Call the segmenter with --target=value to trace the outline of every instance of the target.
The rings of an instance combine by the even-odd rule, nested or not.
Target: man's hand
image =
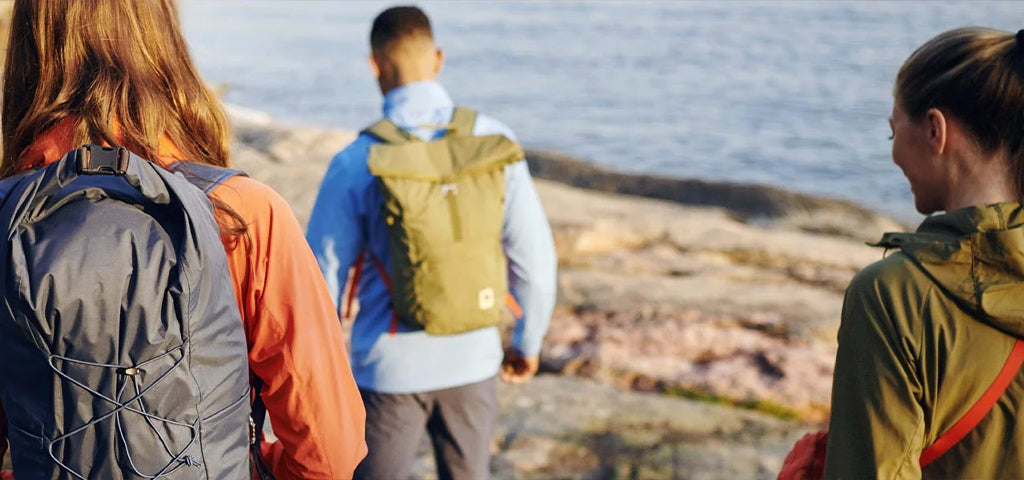
[[[507,383],[514,384],[523,384],[533,377],[537,373],[539,366],[539,356],[534,356],[526,357],[512,350],[506,350],[500,373],[501,379]]]

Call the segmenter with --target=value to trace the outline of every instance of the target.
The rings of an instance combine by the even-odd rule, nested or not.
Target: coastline
[[[863,245],[886,231],[907,229],[906,225],[849,202],[811,196],[770,187],[626,174],[605,170],[554,152],[530,150],[527,157],[555,235],[560,264],[558,304],[542,357],[542,374],[525,386],[499,385],[499,420],[492,449],[494,478],[774,478],[793,442],[805,432],[819,428],[827,416],[840,306],[845,285],[857,270],[881,257],[882,252]],[[304,227],[329,159],[355,137],[355,132],[305,125],[285,125],[258,111],[228,105],[234,132],[232,150],[235,166],[273,187],[289,202]],[[435,478],[429,451],[424,443],[416,469],[418,478]],[[0,0],[0,32],[6,37],[12,0]]]
[[[531,150],[527,153],[536,186],[552,226],[559,258],[558,302],[542,356],[542,376],[524,387],[502,386],[500,419],[494,449],[498,478],[550,478],[638,468],[668,479],[683,457],[716,444],[721,449],[683,461],[686,470],[708,478],[773,478],[793,440],[826,422],[839,317],[845,285],[859,269],[882,257],[882,251],[864,245],[886,231],[906,229],[899,222],[848,202],[818,198],[773,188],[621,174],[597,168],[561,155]],[[229,107],[235,135],[232,150],[235,165],[279,191],[304,225],[331,156],[355,138],[355,132],[304,125],[284,125],[267,116]],[[430,473],[427,450],[418,473]]]
[[[666,201],[690,206],[723,208],[740,221],[750,224],[783,226],[813,233],[820,233],[859,239],[866,241],[877,241],[879,232],[906,229],[911,227],[870,208],[850,201],[803,193],[772,186],[620,172],[591,164],[559,152],[526,148],[526,154],[532,176],[584,189]]]

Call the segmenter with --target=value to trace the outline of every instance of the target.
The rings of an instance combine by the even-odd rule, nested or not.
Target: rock
[[[779,419],[759,413],[655,394],[623,391],[584,380],[542,374],[526,384],[515,386],[498,384],[499,417],[492,451],[491,470],[495,479],[601,479],[620,478],[675,479],[679,478],[722,479],[727,478],[774,479],[785,455],[800,436],[815,427]],[[414,476],[421,479],[436,479],[429,441],[423,437]]]
[[[319,185],[330,159],[356,137],[355,133],[310,126],[286,127],[272,123],[265,115],[233,107],[228,109],[234,134],[231,153],[233,166],[244,170],[251,176],[271,186],[289,202],[301,224],[305,225],[317,194]]]
[[[503,386],[493,468],[497,478],[675,478],[772,478],[795,439],[827,418],[836,336],[844,290],[855,272],[884,254],[862,242],[902,225],[846,202],[815,198],[768,188],[624,176],[582,166],[551,162],[531,153],[531,165],[543,177],[604,190],[587,190],[542,178],[534,181],[552,226],[560,262],[558,304],[541,357],[543,376],[521,388]],[[354,138],[354,133],[311,127],[281,125],[246,111],[233,121],[236,133],[232,151],[236,165],[277,189],[290,203],[304,223],[331,156]],[[417,470],[424,478],[434,478],[426,443]]]
[[[492,464],[498,478],[774,478],[781,459],[795,440],[807,430],[806,426],[776,419],[766,415],[653,394],[624,392],[586,381],[543,375],[522,386],[502,385],[499,389],[499,446]],[[558,406],[546,412],[542,409],[525,410],[513,408],[518,399],[527,396],[539,404]]]
[[[848,201],[814,196],[761,185],[754,185],[620,173],[580,161],[556,152],[532,149],[526,152],[533,176],[595,191],[601,191],[667,200],[686,205],[724,208],[748,222],[780,225],[811,232],[845,236],[874,242],[884,231],[903,230],[905,226],[873,211]]]

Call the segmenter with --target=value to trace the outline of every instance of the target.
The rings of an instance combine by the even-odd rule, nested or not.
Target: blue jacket
[[[433,336],[400,322],[397,335],[388,335],[392,315],[389,294],[371,260],[366,258],[358,288],[359,310],[352,327],[351,340],[352,369],[357,383],[362,388],[385,393],[408,393],[429,391],[469,384],[497,375],[503,356],[502,344],[497,326],[455,335]],[[309,222],[307,237],[336,304],[342,305],[341,295],[351,268],[362,250],[367,249],[390,270],[387,232],[382,213],[383,198],[379,183],[368,171],[367,160],[370,146],[378,140],[362,133],[356,140],[333,158],[323,181]],[[550,228],[524,161],[506,167],[505,219],[502,239],[508,261],[509,288],[522,307],[523,316],[515,325],[511,347],[526,356],[539,355],[555,301],[557,263]],[[444,125],[450,122],[455,105],[444,88],[437,82],[415,82],[392,90],[384,97],[383,116],[427,142],[444,132],[419,125]],[[484,115],[477,115],[473,135],[503,134],[515,140],[508,127]]]

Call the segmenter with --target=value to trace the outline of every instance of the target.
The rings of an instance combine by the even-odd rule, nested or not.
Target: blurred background
[[[586,161],[627,171],[765,184],[853,200],[905,220],[917,222],[906,182],[890,161],[887,118],[890,112],[892,80],[898,68],[915,47],[944,29],[976,24],[1014,31],[1024,25],[1024,15],[1016,2],[990,2],[638,1],[585,1],[418,2],[431,16],[438,44],[447,51],[448,64],[441,77],[456,101],[485,111],[509,124],[527,146],[556,149]],[[369,25],[376,13],[392,3],[351,1],[227,1],[187,0],[183,2],[184,27],[200,68],[210,81],[229,85],[226,101],[267,112],[282,119],[357,130],[379,116],[379,92],[366,64]]]
[[[893,78],[903,61],[919,44],[952,27],[978,25],[1014,31],[1024,26],[1024,14],[1018,2],[863,1],[467,1],[417,1],[431,17],[437,42],[449,58],[441,79],[457,103],[477,108],[509,124],[524,144],[559,254],[558,303],[541,356],[541,374],[524,386],[499,385],[499,416],[491,466],[496,479],[774,479],[796,438],[827,425],[836,337],[844,291],[852,275],[884,254],[864,244],[887,231],[907,229],[919,222],[905,179],[891,161],[888,124]],[[233,129],[232,162],[281,193],[304,222],[330,157],[380,116],[380,95],[366,61],[370,21],[393,2],[306,0],[179,0],[187,39],[202,75],[224,95]],[[416,469],[418,479],[436,478],[425,442]],[[12,0],[0,0],[0,29],[6,29]]]
[[[904,177],[891,161],[888,123],[893,79],[902,62],[918,45],[948,28],[977,24],[1012,31],[1024,26],[1024,15],[1016,2],[814,1],[467,1],[421,1],[448,60],[441,78],[458,104],[472,106],[509,124],[525,147],[537,188],[552,226],[559,257],[558,302],[541,357],[541,374],[524,386],[499,385],[499,416],[491,466],[497,479],[774,479],[796,438],[827,425],[837,329],[845,289],[852,275],[884,254],[865,245],[887,231],[911,229],[918,221]],[[247,1],[182,0],[183,23],[194,57],[207,80],[221,89],[234,125],[233,163],[282,193],[303,222],[331,156],[380,115],[381,96],[367,64],[369,23],[392,2],[273,0]],[[416,468],[417,478],[436,478],[426,443]]]

